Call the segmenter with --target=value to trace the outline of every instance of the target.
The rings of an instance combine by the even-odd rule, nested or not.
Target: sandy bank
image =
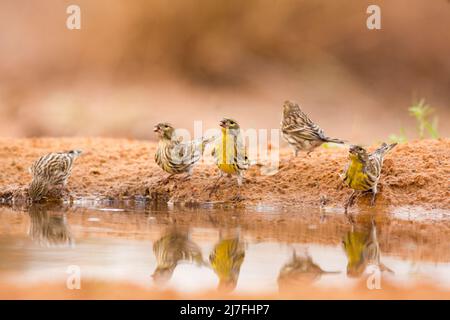
[[[204,189],[212,185],[218,171],[213,164],[201,163],[195,168],[193,176],[190,180],[173,179],[167,183],[162,182],[167,175],[154,163],[155,143],[135,140],[92,138],[61,138],[15,139],[2,138],[0,142],[0,198],[6,201],[23,199],[26,195],[27,186],[31,178],[27,170],[36,158],[45,153],[75,148],[84,150],[84,154],[77,161],[68,185],[70,197],[103,197],[107,198],[142,197],[153,200],[176,201],[191,203],[210,201],[228,201],[237,191],[235,179],[224,179],[223,185],[216,194],[209,198],[209,191]],[[279,172],[270,176],[261,174],[260,166],[254,166],[248,171],[242,194],[246,199],[240,203],[246,205],[264,204],[290,206],[317,206],[321,203],[340,208],[351,192],[348,188],[342,186],[339,175],[347,161],[347,149],[321,148],[307,156],[302,154],[288,167],[287,162],[291,154],[289,149],[280,150],[281,168]],[[380,182],[380,191],[377,201],[377,206],[393,206],[418,205],[430,208],[450,209],[450,139],[414,141],[397,146],[386,158]],[[358,201],[358,205],[367,205],[369,197],[363,197]]]

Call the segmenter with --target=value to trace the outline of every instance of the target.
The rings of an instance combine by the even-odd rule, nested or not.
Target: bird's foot
[[[183,182],[190,180],[192,176],[189,174],[188,174],[181,179],[179,180]]]
[[[348,222],[352,225],[356,222],[355,221],[353,214],[349,213],[346,210],[345,215],[346,217]]]
[[[158,183],[159,185],[163,185],[168,183],[175,175],[171,174],[173,175],[170,175],[165,178],[161,179]]]
[[[230,201],[235,202],[240,202],[246,199],[244,198],[246,197],[244,197],[240,194],[239,193],[237,194],[233,197],[230,200]]]
[[[204,191],[208,191],[209,190],[208,198],[211,198],[212,195],[217,193],[219,186],[219,184],[214,184],[214,185],[206,187],[205,189],[204,187]]]

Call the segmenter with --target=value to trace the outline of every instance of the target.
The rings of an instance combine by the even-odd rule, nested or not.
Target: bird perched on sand
[[[321,145],[326,142],[330,142],[340,144],[345,144],[343,140],[331,138],[327,137],[322,129],[316,124],[302,111],[297,103],[288,100],[284,102],[283,109],[283,116],[281,124],[281,128],[283,137],[294,150],[294,156],[297,156],[298,151],[306,151],[308,154]]]
[[[168,179],[177,174],[187,173],[189,178],[191,176],[195,163],[199,161],[207,144],[213,141],[216,138],[203,138],[187,142],[183,142],[175,136],[175,129],[168,123],[159,123],[154,127],[154,131],[159,135],[159,141],[155,156],[155,162],[165,171],[171,175],[166,179]]]
[[[347,267],[347,275],[353,277],[357,277],[361,276],[369,265],[372,265],[380,269],[380,271],[387,271],[392,273],[393,271],[384,265],[381,261],[381,251],[378,243],[376,224],[372,218],[370,229],[368,232],[354,231],[354,225],[352,225],[352,230],[346,234],[342,243],[346,255],[348,260]]]
[[[219,284],[218,289],[222,291],[229,292],[233,291],[237,284],[241,266],[245,257],[245,248],[244,243],[240,241],[239,237],[228,239],[221,239],[215,246],[209,257],[210,263],[212,268],[219,278]]]
[[[350,162],[347,166],[342,177],[345,184],[354,190],[352,194],[345,205],[345,212],[347,213],[348,208],[352,206],[357,195],[363,192],[367,192],[371,191],[372,193],[371,205],[374,206],[377,192],[377,187],[380,176],[384,158],[389,151],[397,145],[397,143],[389,144],[384,143],[372,153],[368,153],[363,147],[355,145],[350,146],[349,151],[349,156]]]
[[[298,255],[294,250],[292,258],[289,262],[284,265],[280,271],[278,278],[278,282],[279,290],[281,291],[303,287],[306,284],[310,284],[320,279],[323,274],[335,274],[340,272],[331,272],[322,270],[312,259],[310,255],[306,253],[302,255]]]
[[[234,198],[234,200],[241,200],[240,189],[244,179],[244,172],[248,169],[250,164],[246,152],[240,130],[240,126],[234,119],[225,118],[220,121],[221,131],[222,131],[220,139],[217,139],[211,154],[215,159],[216,164],[220,171],[220,174],[213,187],[210,193],[210,195],[217,190],[220,181],[224,174],[232,175],[236,175],[239,189],[237,194]]]
[[[29,187],[28,193],[32,201],[38,201],[45,197],[52,188],[64,188],[71,173],[74,161],[83,152],[78,150],[72,150],[67,152],[50,153],[39,158],[29,169],[29,171],[32,175],[32,181]]]
[[[153,244],[153,251],[156,258],[157,266],[152,276],[155,282],[160,285],[169,281],[177,265],[181,262],[195,263],[200,266],[204,264],[201,251],[198,245],[191,240],[188,233],[177,230],[171,230]]]

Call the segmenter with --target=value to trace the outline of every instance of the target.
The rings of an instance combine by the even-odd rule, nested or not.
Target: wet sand
[[[209,188],[218,174],[218,170],[212,163],[200,163],[195,169],[192,177],[188,182],[175,178],[166,183],[164,181],[167,176],[154,162],[156,143],[136,140],[93,138],[64,138],[14,139],[1,138],[0,143],[0,199],[4,202],[25,200],[27,193],[27,187],[31,178],[27,169],[39,156],[52,151],[62,151],[75,148],[83,150],[84,154],[76,161],[68,186],[69,190],[64,196],[73,199],[84,197],[121,199],[126,198],[143,198],[151,200],[170,201],[194,205],[206,202],[221,202],[230,200],[237,192],[236,178],[225,178],[223,184],[216,194],[209,197]],[[280,171],[272,176],[261,174],[261,167],[256,165],[248,170],[242,196],[246,199],[237,205],[274,205],[286,207],[325,205],[340,208],[352,191],[342,185],[339,176],[347,162],[347,148],[320,148],[309,155],[301,154],[288,165],[291,154],[290,148],[282,148],[280,152]],[[394,206],[418,206],[430,209],[450,209],[450,191],[449,187],[450,169],[450,139],[415,141],[399,145],[386,157],[379,186],[379,194],[377,198],[377,207]],[[357,202],[357,206],[367,206],[370,196],[363,196]]]

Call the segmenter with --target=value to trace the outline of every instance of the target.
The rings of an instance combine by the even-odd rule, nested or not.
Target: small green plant
[[[421,139],[425,138],[426,131],[430,137],[434,139],[439,138],[438,129],[437,130],[438,124],[438,119],[435,115],[431,120],[431,118],[434,112],[433,108],[426,104],[424,98],[412,105],[409,109],[409,113],[416,119],[418,127],[419,138]]]
[[[410,115],[416,119],[417,123],[417,128],[418,134],[420,139],[424,139],[427,133],[431,139],[435,139],[439,138],[438,127],[438,120],[437,116],[432,117],[434,113],[434,109],[427,104],[426,104],[424,99],[421,100],[411,105],[408,109]],[[391,134],[389,137],[389,141],[392,143],[396,142],[399,143],[403,143],[407,142],[408,138],[404,128],[401,128],[399,134]]]
[[[406,143],[408,139],[405,132],[404,128],[402,128],[401,127],[400,132],[397,136],[397,134],[393,134],[389,135],[389,139],[390,143]]]

